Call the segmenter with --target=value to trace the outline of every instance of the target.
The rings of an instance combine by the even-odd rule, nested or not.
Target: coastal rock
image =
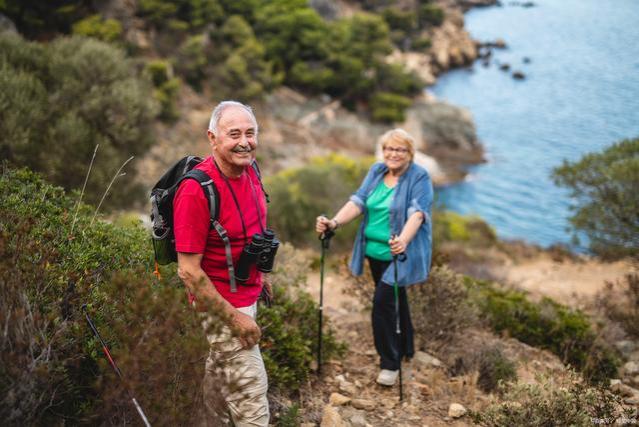
[[[454,25],[455,19],[448,19],[439,27],[433,30],[432,38],[431,56],[434,69],[437,73],[447,70],[453,67],[457,67],[472,63],[477,57],[477,46],[463,26],[463,18],[456,20],[461,21],[461,25]],[[452,10],[449,14],[460,13]]]
[[[484,160],[483,148],[477,138],[475,126],[470,111],[436,100],[416,101],[406,112],[406,121],[401,125],[416,138],[417,144],[417,149],[436,159],[442,170],[449,180],[454,180],[462,178],[464,165],[480,163]]]
[[[465,415],[467,411],[467,409],[462,405],[458,403],[451,403],[448,410],[448,416],[452,418],[459,418]]]
[[[610,390],[624,397],[631,397],[639,395],[639,390],[633,388],[625,384],[619,380],[611,380]]]
[[[348,397],[341,394],[335,392],[331,394],[329,399],[329,403],[334,406],[341,406],[347,404],[352,400]]]
[[[326,405],[323,410],[323,413],[320,425],[320,427],[346,427],[346,423],[343,420],[336,408],[330,405]]]
[[[427,353],[421,351],[417,351],[413,358],[415,362],[428,366],[437,367],[441,367],[443,366],[442,362],[438,359],[432,356]]]
[[[465,11],[477,7],[486,7],[495,5],[499,4],[499,0],[457,0],[457,4]]]
[[[615,347],[623,356],[628,357],[637,349],[637,345],[638,344],[633,341],[629,340],[623,340],[619,341],[617,341],[614,345]]]
[[[517,80],[521,80],[525,79],[525,75],[523,72],[519,71],[515,71],[512,73],[512,77]]]
[[[376,408],[377,404],[374,401],[365,399],[352,399],[351,404],[354,408],[364,410],[370,411]]]
[[[639,362],[634,361],[630,361],[626,363],[625,363],[622,368],[622,372],[627,376],[633,376],[639,374]]]

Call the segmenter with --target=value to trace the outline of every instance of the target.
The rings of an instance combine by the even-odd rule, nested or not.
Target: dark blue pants
[[[414,355],[413,328],[410,316],[406,287],[399,287],[399,312],[401,333],[398,337],[396,330],[396,321],[394,293],[393,287],[381,281],[383,274],[387,268],[393,268],[392,262],[368,258],[375,286],[375,291],[373,300],[372,319],[374,341],[376,349],[380,357],[380,369],[398,370],[400,366],[400,357],[406,357],[410,358]]]

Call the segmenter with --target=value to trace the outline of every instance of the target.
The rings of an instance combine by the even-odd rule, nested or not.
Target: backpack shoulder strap
[[[205,172],[199,169],[192,169],[183,176],[180,180],[180,182],[186,179],[194,179],[200,184],[208,201],[211,221],[211,224],[219,218],[219,193],[211,177]]]

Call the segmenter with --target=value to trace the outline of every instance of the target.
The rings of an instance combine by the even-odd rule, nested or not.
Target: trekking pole
[[[83,304],[82,307],[86,320],[94,334],[100,342],[103,350],[110,364],[113,368],[119,377],[121,381],[124,381],[123,375],[121,371],[113,359],[107,346],[100,335],[96,327],[92,321],[88,313],[86,304]],[[128,393],[139,415],[144,423],[146,427],[151,427],[151,426],[145,414],[130,390],[127,388]]]
[[[318,332],[318,342],[317,365],[317,369],[318,375],[321,375],[322,343],[322,332],[323,310],[323,290],[324,276],[325,254],[329,247],[330,240],[335,234],[332,230],[328,229],[319,236],[321,244],[320,271],[320,285],[318,323],[319,321]]]
[[[403,345],[401,337],[400,317],[399,300],[398,273],[398,268],[397,263],[398,259],[403,262],[406,258],[405,252],[398,255],[393,255],[394,279],[394,286],[393,284],[394,292],[396,322],[396,332],[398,345],[399,359],[399,400],[403,401],[403,390],[402,369],[401,365],[403,356]]]

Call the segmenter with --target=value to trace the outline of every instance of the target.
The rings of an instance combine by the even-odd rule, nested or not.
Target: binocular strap
[[[228,237],[227,233],[223,226],[215,219],[212,224],[218,234],[224,243],[226,258],[227,266],[229,274],[230,289],[232,293],[237,292],[237,288],[235,276],[235,271],[233,263],[230,241]]]

